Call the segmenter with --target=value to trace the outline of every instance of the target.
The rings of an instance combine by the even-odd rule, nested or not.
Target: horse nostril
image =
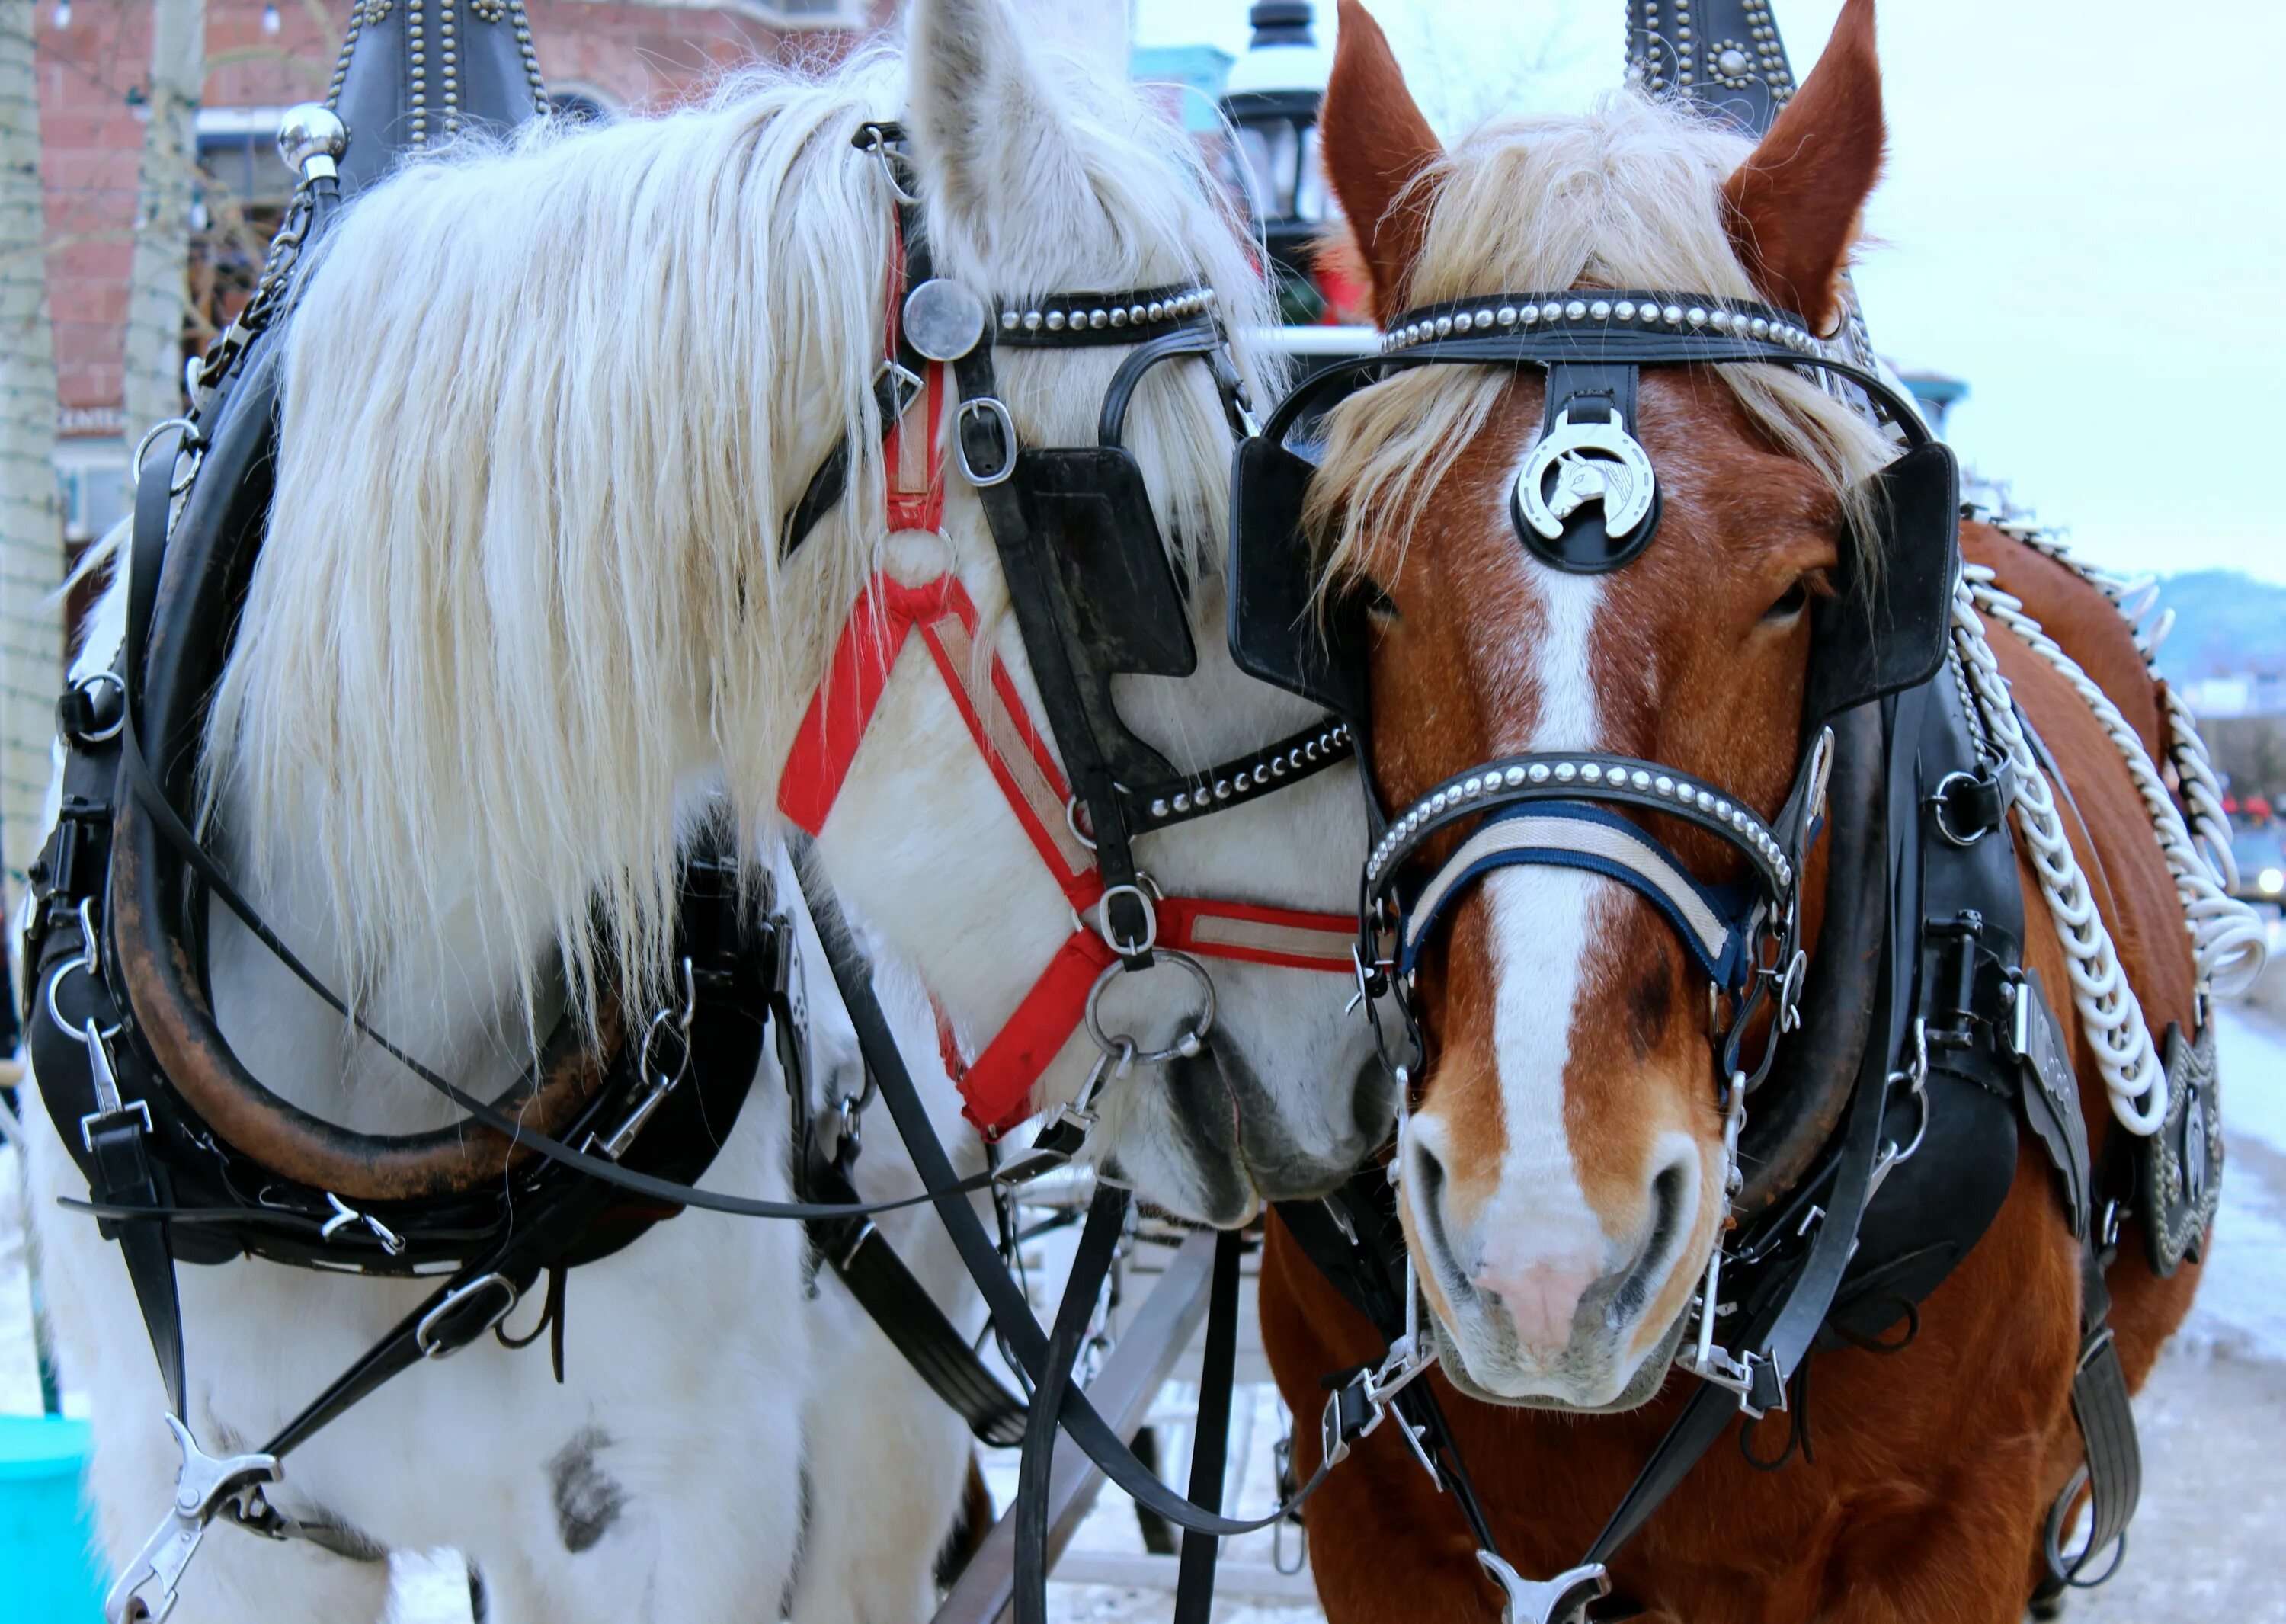
[[[1413,1164],[1406,1172],[1413,1180],[1423,1211],[1434,1213],[1441,1211],[1441,1200],[1446,1179],[1446,1170],[1432,1147],[1423,1141],[1421,1135],[1407,1135],[1407,1150]]]
[[[1446,1171],[1434,1150],[1417,1135],[1409,1135],[1402,1152],[1409,1164],[1404,1170],[1414,1214],[1431,1255],[1439,1261],[1439,1273],[1448,1289],[1473,1295],[1467,1269],[1460,1265],[1446,1230],[1443,1198],[1446,1185]]]
[[[1655,1175],[1651,1186],[1652,1225],[1635,1265],[1612,1297],[1611,1311],[1615,1317],[1624,1319],[1639,1312],[1646,1305],[1659,1272],[1659,1267],[1683,1227],[1684,1194],[1691,1170],[1687,1158],[1679,1157]]]

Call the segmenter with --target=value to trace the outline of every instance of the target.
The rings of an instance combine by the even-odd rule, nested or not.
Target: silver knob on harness
[[[338,175],[335,162],[346,149],[350,137],[345,123],[332,109],[319,103],[303,103],[289,108],[283,116],[276,143],[282,161],[306,181]]]

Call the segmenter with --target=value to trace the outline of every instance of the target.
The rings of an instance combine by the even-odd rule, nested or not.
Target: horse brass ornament
[[[1553,543],[1562,538],[1569,523],[1586,503],[1600,504],[1604,532],[1615,540],[1631,537],[1649,517],[1656,488],[1655,474],[1648,456],[1620,421],[1574,421],[1567,409],[1531,453],[1514,485],[1513,499],[1520,535],[1528,530]]]

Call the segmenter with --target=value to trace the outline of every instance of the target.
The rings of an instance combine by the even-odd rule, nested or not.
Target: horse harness
[[[2013,1181],[2020,1113],[2049,1154],[2083,1261],[2082,1344],[2072,1393],[2087,1461],[2050,1514],[2044,1594],[2085,1579],[2091,1562],[2122,1541],[2140,1486],[2140,1461],[2103,1285],[2121,1215],[2140,1200],[2131,1155],[2093,1169],[2066,1040],[2038,977],[2022,968],[2023,901],[2007,820],[2014,787],[1947,643],[1959,556],[1954,459],[1884,379],[1832,353],[1791,313],[1746,302],[1663,292],[1578,290],[1454,301],[1410,312],[1391,325],[1380,354],[1335,362],[1304,380],[1236,458],[1231,642],[1242,669],[1331,706],[1368,738],[1363,607],[1352,595],[1320,606],[1301,512],[1313,466],[1286,441],[1326,401],[1367,383],[1431,364],[1545,370],[1542,431],[1510,494],[1518,543],[1553,569],[1590,574],[1622,568],[1652,542],[1660,519],[1656,469],[1636,438],[1636,396],[1644,367],[1773,364],[1807,372],[1885,427],[1900,449],[1867,493],[1875,533],[1843,539],[1837,596],[1817,603],[1798,769],[1775,818],[1663,763],[1588,752],[1526,753],[1467,768],[1385,819],[1366,770],[1376,836],[1361,879],[1358,950],[1368,993],[1395,1006],[1383,1050],[1405,1095],[1424,1059],[1411,999],[1422,949],[1472,881],[1502,866],[1567,866],[1601,874],[1638,893],[1666,919],[1730,1013],[1714,1044],[1734,1225],[1707,1260],[1704,1287],[1622,1403],[1647,1400],[1671,1362],[1703,1378],[1578,1566],[1545,1582],[1528,1581],[1502,1557],[1422,1373],[1431,1362],[1396,1211],[1398,1164],[1365,1169],[1326,1202],[1280,1205],[1296,1242],[1390,1344],[1367,1384],[1376,1400],[1354,1432],[1326,1430],[1328,1461],[1390,1411],[1439,1486],[1453,1488],[1512,1624],[1576,1620],[1610,1591],[1605,1566],[1740,1411],[1753,1422],[1801,1401],[1800,1377],[1816,1348],[1876,1343],[1940,1282],[1992,1222]],[[1654,832],[1659,818],[1714,834],[1741,860],[1742,879],[1704,883]],[[1814,953],[1799,941],[1799,885],[1817,840],[1829,843],[1825,921]],[[2092,1497],[2090,1536],[2068,1557],[2068,1518],[2085,1488]],[[1449,1381],[1474,1397],[1500,1401],[1469,1382],[1431,1319]],[[2178,1233],[2201,1226],[2154,1195],[2146,1204]],[[2178,1032],[2169,1044],[2170,1073],[2200,1063]]]
[[[1079,1100],[1063,1111],[1030,1153],[1037,1170],[1079,1147],[1101,1084],[1133,1065],[1196,1053],[1212,1025],[1215,993],[1202,956],[1352,975],[1349,921],[1340,916],[1163,893],[1136,859],[1136,838],[1251,800],[1349,757],[1349,729],[1334,717],[1205,772],[1179,773],[1123,723],[1112,698],[1118,675],[1190,676],[1197,666],[1183,593],[1153,516],[1140,468],[1123,442],[1128,408],[1144,376],[1171,359],[1197,358],[1210,368],[1236,434],[1246,430],[1244,392],[1209,287],[1163,287],[1117,294],[1066,293],[994,311],[965,285],[934,276],[900,125],[865,123],[855,140],[879,159],[896,208],[885,325],[887,352],[877,386],[892,532],[942,529],[947,449],[980,498],[1048,724],[1046,739],[1034,727],[1003,661],[975,662],[978,611],[957,573],[911,585],[879,572],[853,607],[790,754],[777,804],[793,825],[816,836],[832,814],[902,650],[920,642],[1011,810],[1075,915],[1072,933],[1012,1016],[972,1060],[946,1023],[942,1044],[971,1122],[995,1139],[1029,1115],[1026,1103],[1043,1070],[1084,1023],[1105,1056]],[[1023,446],[995,384],[994,350],[1112,346],[1131,350],[1107,387],[1092,447]],[[1204,998],[1201,1016],[1170,1045],[1151,1052],[1103,1029],[1096,1006],[1109,981],[1165,959],[1187,971]],[[790,554],[845,492],[852,460],[846,442],[825,459],[785,524]]]
[[[1330,721],[1205,774],[1178,775],[1119,721],[1109,694],[1114,674],[1186,674],[1195,662],[1179,594],[1121,430],[1134,388],[1148,367],[1178,355],[1207,359],[1241,427],[1243,399],[1207,288],[1060,296],[1000,316],[1001,344],[1135,343],[1106,394],[1099,445],[1073,451],[1021,446],[998,398],[974,295],[932,277],[892,123],[859,132],[895,188],[902,252],[893,281],[884,433],[926,436],[919,488],[889,493],[895,523],[934,529],[944,495],[935,417],[948,364],[958,376],[957,457],[983,497],[1057,750],[1051,755],[997,659],[981,694],[968,687],[976,613],[953,576],[916,589],[879,576],[854,611],[789,764],[784,809],[804,829],[823,825],[905,635],[921,635],[1014,811],[1076,911],[1092,910],[1000,1042],[966,1069],[965,1108],[993,1138],[1015,1123],[1038,1072],[1083,1020],[1105,1052],[1084,1092],[1023,1155],[986,1176],[958,1177],[936,1140],[829,891],[803,879],[877,1081],[929,1185],[925,1197],[864,1203],[855,1195],[855,1104],[830,1154],[808,1098],[787,917],[741,903],[737,856],[718,828],[685,863],[674,947],[675,994],[639,1031],[607,996],[592,1046],[566,1018],[522,1081],[493,1101],[471,1095],[378,1032],[272,929],[185,816],[210,697],[260,544],[274,483],[278,342],[267,319],[243,321],[201,374],[194,415],[146,439],[127,554],[127,632],[114,664],[69,688],[58,708],[66,755],[62,815],[37,865],[26,949],[26,1019],[46,1108],[91,1188],[85,1208],[121,1246],[168,1392],[168,1422],[183,1455],[175,1503],[106,1602],[113,1620],[162,1618],[208,1525],[217,1515],[272,1537],[313,1536],[264,1498],[284,1455],[398,1372],[496,1331],[544,1273],[551,1281],[540,1328],[551,1328],[560,1380],[565,1271],[615,1252],[684,1206],[797,1221],[918,1374],[990,1444],[1068,1427],[1123,1483],[1201,1535],[1209,1584],[1214,1533],[1242,1531],[1165,1490],[1021,1332],[1037,1327],[966,1202],[971,1193],[1045,1172],[1080,1148],[1100,1088],[1139,1060],[1194,1052],[1212,1022],[1212,983],[1193,953],[1352,974],[1346,918],[1161,895],[1133,860],[1131,838],[1252,799],[1349,755],[1347,728]],[[443,1282],[256,1452],[210,1455],[189,1428],[176,1265],[240,1257]],[[296,981],[468,1119],[428,1135],[355,1134],[299,1111],[254,1078],[219,1031],[207,981],[203,899],[222,903]],[[940,1207],[1029,1376],[1052,1399],[1037,1420],[990,1374],[869,1220],[925,1200]],[[737,1122],[769,1027],[774,1027],[795,1121],[797,1202],[736,1197],[694,1187]],[[1111,974],[1149,967],[1158,955],[1183,964],[1206,989],[1205,1010],[1175,1048],[1150,1056],[1099,1026],[1094,998]],[[304,148],[293,247],[315,238],[337,212],[336,144]],[[785,532],[790,551],[847,487],[847,448],[823,468]],[[1106,1195],[1086,1252],[1108,1268],[1124,1193]],[[1234,1250],[1213,1296],[1225,1342],[1237,1311]],[[1044,1468],[1025,1509],[1044,1529]]]

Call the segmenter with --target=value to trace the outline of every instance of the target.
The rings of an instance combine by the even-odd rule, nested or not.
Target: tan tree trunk
[[[57,381],[46,281],[46,236],[33,33],[35,0],[0,0],[0,834],[12,905],[42,835],[40,815],[49,779],[53,707],[62,673],[63,643],[59,606],[54,602],[64,564],[61,501],[52,456],[56,425]]]
[[[184,400],[182,337],[187,296],[186,279],[196,158],[195,116],[202,90],[205,67],[205,0],[154,0],[148,119],[141,156],[125,338],[123,403],[129,450],[153,424],[179,414]]]

